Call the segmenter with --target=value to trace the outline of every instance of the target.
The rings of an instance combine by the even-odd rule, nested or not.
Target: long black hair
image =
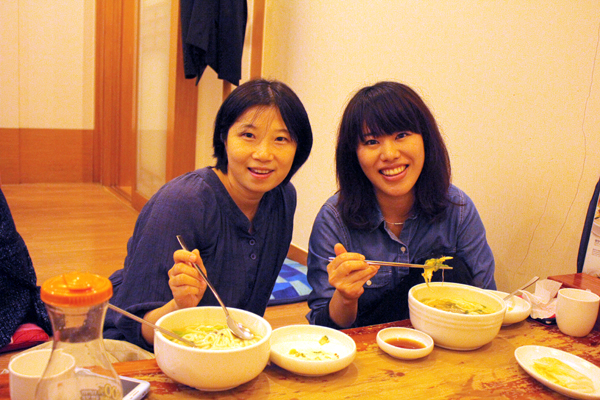
[[[304,163],[307,159],[311,151],[313,140],[311,127],[307,113],[299,98],[288,86],[281,82],[258,79],[246,82],[238,87],[225,99],[218,112],[216,117],[213,138],[214,157],[216,157],[216,163],[215,168],[227,174],[228,160],[225,145],[230,128],[244,112],[250,108],[258,106],[273,106],[278,109],[292,139],[297,145],[295,155],[290,172],[281,184],[286,184]]]
[[[385,81],[361,89],[350,100],[344,111],[338,134],[336,153],[336,167],[339,190],[338,204],[344,222],[355,229],[369,229],[369,218],[375,212],[377,203],[372,183],[363,172],[358,160],[357,153],[358,144],[363,141],[366,132],[376,137],[407,131],[420,134],[424,143],[425,157],[423,169],[414,187],[415,202],[412,211],[421,212],[430,222],[440,217],[449,204],[448,191],[450,186],[451,170],[448,152],[436,122],[429,109],[417,93],[409,87],[401,83]]]

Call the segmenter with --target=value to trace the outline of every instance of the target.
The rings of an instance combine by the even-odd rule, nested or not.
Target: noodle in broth
[[[446,298],[435,298],[433,299],[424,299],[420,301],[426,305],[445,311],[461,314],[477,315],[493,313],[495,311],[482,304],[462,299]]]
[[[192,325],[179,330],[173,330],[184,338],[194,342],[197,347],[202,349],[219,350],[224,350],[249,346],[259,341],[262,337],[255,334],[253,339],[247,340],[241,339],[234,335],[227,326],[219,325],[210,326],[206,325]],[[182,343],[176,339],[168,339],[178,343]]]

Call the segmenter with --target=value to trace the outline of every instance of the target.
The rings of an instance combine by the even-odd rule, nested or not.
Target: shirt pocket
[[[362,286],[366,289],[377,289],[385,287],[390,285],[392,281],[392,272],[391,267],[382,266],[374,277],[373,277]]]

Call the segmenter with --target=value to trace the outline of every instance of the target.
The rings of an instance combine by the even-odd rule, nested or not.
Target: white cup
[[[561,332],[567,335],[577,337],[583,337],[589,334],[593,328],[598,316],[600,301],[600,297],[593,292],[580,289],[568,288],[559,290],[557,297],[556,320],[558,326]]]
[[[11,400],[34,400],[36,388],[47,365],[51,354],[51,349],[43,349],[24,352],[13,357],[9,363],[9,378],[10,396]],[[55,364],[55,369],[49,379],[58,383],[63,380],[72,373],[75,365],[75,360],[71,355],[60,352],[57,357],[57,363]]]

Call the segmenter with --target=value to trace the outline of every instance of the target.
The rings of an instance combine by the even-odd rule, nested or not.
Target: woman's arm
[[[345,237],[344,228],[334,208],[326,204],[321,210],[314,223],[309,244],[308,267],[308,279],[313,289],[309,297],[309,306],[311,310],[307,317],[310,323],[338,328],[350,327],[356,319],[358,308],[358,300],[364,291],[363,285],[377,273],[379,267],[366,264],[362,255],[357,253],[347,253],[343,244],[347,245],[348,241]],[[333,261],[329,262],[329,257],[336,257]]]
[[[358,311],[358,300],[364,292],[364,284],[376,274],[380,267],[367,264],[363,255],[356,253],[348,253],[342,244],[338,243],[334,246],[336,257],[327,267],[329,278],[329,283],[336,289],[329,304],[329,316],[338,326],[346,328],[352,325],[356,319]]]
[[[202,191],[202,182],[192,175],[176,179],[159,190],[146,205],[138,217],[133,235],[128,244],[128,252],[124,267],[120,272],[121,282],[116,282],[112,303],[142,318],[147,318],[153,322],[177,306],[170,283],[170,272],[174,267],[174,253],[180,248],[175,235],[181,235],[187,238],[195,238],[197,230],[203,230],[204,225],[203,221],[204,217],[202,199],[198,194]],[[152,350],[153,332],[140,327],[139,323],[112,312],[105,325],[109,330],[109,337],[123,339],[149,350]],[[190,266],[180,265],[189,269],[189,277],[198,277],[197,272]],[[197,281],[194,285],[200,288],[201,282]]]
[[[204,273],[207,273],[197,249],[192,252],[181,250],[177,250],[174,254],[174,265],[169,272],[169,285],[173,294],[173,299],[163,306],[148,312],[144,317],[144,319],[154,324],[163,316],[173,311],[186,308],[197,306],[206,291],[207,285],[195,268],[190,265],[195,261]],[[142,324],[141,328],[143,337],[149,345],[153,345],[154,341],[154,328]]]

